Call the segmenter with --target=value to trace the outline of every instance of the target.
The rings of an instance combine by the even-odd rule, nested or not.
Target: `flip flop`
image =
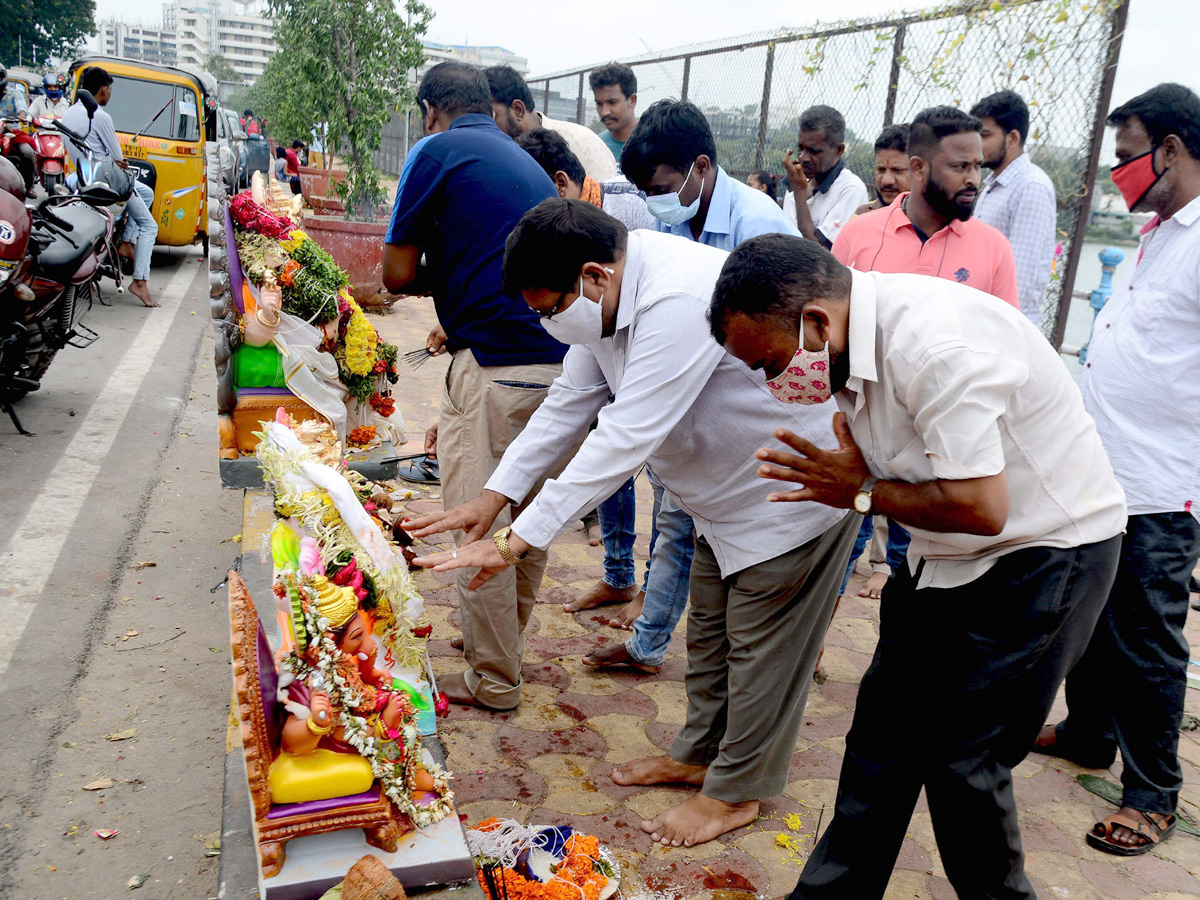
[[[1149,826],[1119,813],[1115,813],[1096,823],[1085,836],[1089,845],[1105,852],[1126,857],[1143,855],[1171,836],[1177,828],[1177,817],[1164,814],[1143,813],[1150,821]],[[1146,842],[1136,845],[1124,845],[1113,842],[1111,838],[1117,826],[1122,826],[1144,838]],[[1170,824],[1165,826],[1160,823],[1170,819]]]
[[[408,465],[400,467],[397,474],[404,480],[413,483],[431,485],[440,485],[440,470],[436,459],[430,459],[426,456],[421,456],[413,459]]]

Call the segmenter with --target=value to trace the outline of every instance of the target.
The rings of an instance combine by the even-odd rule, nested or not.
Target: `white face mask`
[[[703,178],[696,199],[687,207],[683,207],[679,199],[679,194],[686,185],[694,168],[695,162],[689,170],[684,182],[679,191],[646,198],[647,208],[652,215],[669,226],[678,226],[692,219],[698,211],[704,186]]]
[[[598,302],[593,302],[583,295],[583,278],[581,274],[578,294],[574,302],[565,309],[551,317],[544,317],[540,320],[544,328],[551,337],[565,344],[589,344],[598,342],[603,336],[603,292]],[[609,275],[613,274],[613,270],[605,268]]]

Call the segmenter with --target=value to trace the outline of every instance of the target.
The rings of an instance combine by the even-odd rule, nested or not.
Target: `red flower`
[[[232,217],[238,225],[269,237],[281,240],[287,239],[296,226],[288,218],[276,216],[254,201],[249,191],[244,191],[230,199],[229,206]]]
[[[394,414],[395,408],[395,402],[391,396],[386,396],[376,393],[370,399],[370,406],[382,417],[387,418]]]
[[[449,709],[449,700],[445,692],[439,691],[438,698],[435,704],[435,712],[437,717],[444,717],[448,715]]]
[[[416,637],[421,638],[428,638],[431,634],[433,629],[431,624],[419,627],[415,627],[411,629],[411,633]]]

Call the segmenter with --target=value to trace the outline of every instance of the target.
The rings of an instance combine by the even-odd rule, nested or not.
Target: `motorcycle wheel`
[[[64,177],[62,173],[43,174],[43,185],[48,195],[53,196],[57,193],[57,189],[64,184]]]

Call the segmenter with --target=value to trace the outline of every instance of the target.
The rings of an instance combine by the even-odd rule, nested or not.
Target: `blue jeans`
[[[911,538],[910,534],[893,520],[888,519],[887,562],[893,573],[899,572],[905,561]],[[873,531],[873,517],[865,516],[853,547],[851,557],[838,594],[844,594],[853,572],[857,560],[872,537]]]
[[[635,527],[636,501],[634,490],[634,478],[630,478],[607,500],[600,504],[598,511],[604,550],[604,581],[611,587],[620,590],[632,587],[636,582],[636,576],[633,550],[637,535]]]
[[[1111,759],[1118,748],[1123,760],[1124,805],[1143,812],[1174,814],[1183,780],[1178,755],[1179,729],[1184,709],[1190,646],[1183,632],[1188,610],[1189,578],[1200,554],[1200,523],[1188,512],[1129,515],[1114,585],[1085,654],[1066,679],[1067,719],[1057,725],[1059,743],[1068,754]]]
[[[133,275],[133,280],[147,280],[149,276],[150,262],[158,231],[157,225],[150,211],[154,198],[153,190],[139,180],[135,182],[135,192],[127,202],[128,219],[121,240],[136,245]]]
[[[662,665],[673,632],[687,605],[689,580],[694,549],[694,522],[655,478],[650,476],[655,495],[654,512],[655,527],[651,537],[650,559],[644,585],[645,597],[642,613],[634,623],[632,635],[625,644],[631,657],[645,665]]]

